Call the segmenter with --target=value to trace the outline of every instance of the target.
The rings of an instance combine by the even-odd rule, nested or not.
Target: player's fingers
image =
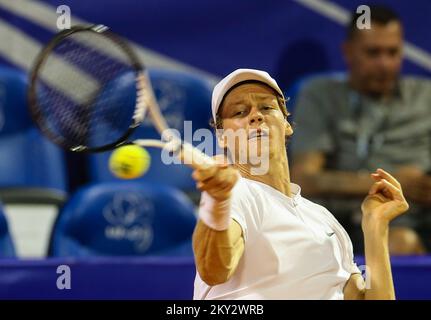
[[[212,177],[218,172],[219,168],[220,167],[216,165],[214,166],[209,166],[211,167],[197,169],[192,173],[192,177],[197,181],[204,181]]]
[[[387,198],[393,199],[393,197],[382,181],[378,181],[380,182],[377,182],[370,188],[369,195],[382,195]]]
[[[218,189],[216,188],[224,187],[224,185],[216,185],[213,183],[209,183],[206,181],[204,182],[197,182],[196,184],[196,188],[202,192],[205,191],[210,191]]]
[[[369,195],[371,195],[375,194],[381,189],[382,183],[381,181],[377,181],[379,182],[375,182],[371,187],[369,191]]]
[[[231,188],[225,188],[216,191],[211,194],[212,197],[216,199],[222,199],[224,200],[230,197],[231,192]]]
[[[222,189],[228,186],[229,186],[229,181],[223,180],[218,180],[214,178],[211,179],[203,181],[201,181],[199,185],[201,191],[208,191],[213,190]]]
[[[383,178],[378,174],[376,173],[372,173],[371,176],[373,179],[373,180],[378,181],[379,181]]]
[[[396,199],[404,199],[404,197],[401,190],[386,179],[382,179],[381,181],[384,187],[383,189],[384,193],[385,196]]]
[[[205,191],[209,190],[208,189],[208,187],[206,183],[201,182],[197,182],[196,184],[196,188],[202,192]]]
[[[233,189],[239,177],[235,172],[231,172],[223,178],[223,175],[218,175],[210,179],[203,181],[199,181],[196,186],[200,191],[206,191],[212,195],[213,195],[219,191],[223,193],[227,190],[229,191]]]
[[[377,168],[377,173],[384,179],[399,189],[401,189],[401,185],[395,177],[394,177],[386,171],[380,168],[378,170]]]
[[[212,188],[207,185],[207,184],[201,182],[197,184],[197,188],[202,192],[207,192],[212,198],[221,200],[220,199],[224,200],[230,197],[230,195],[232,188],[230,185],[218,185],[215,189],[214,187]]]
[[[221,169],[220,169],[217,175],[216,176],[217,179],[224,180],[234,181],[238,180],[239,176],[239,174],[237,170],[232,168],[233,167],[226,167]]]

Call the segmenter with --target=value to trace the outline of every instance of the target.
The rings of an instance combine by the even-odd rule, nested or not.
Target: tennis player
[[[232,165],[226,164],[223,156],[216,157],[220,164],[212,168],[195,170],[193,176],[202,192],[198,221],[193,237],[193,244],[197,269],[193,299],[395,299],[388,249],[388,230],[390,221],[407,211],[408,206],[399,183],[386,171],[379,169],[369,177],[375,181],[362,204],[362,227],[364,235],[367,278],[365,282],[353,258],[352,244],[347,233],[327,209],[302,197],[299,186],[291,182],[285,141],[294,133],[287,119],[288,114],[283,94],[276,82],[266,72],[250,69],[238,69],[219,82],[213,90],[212,111],[215,126],[223,132],[217,136],[220,146],[225,149]],[[260,156],[266,156],[269,162],[267,173],[253,174],[254,162],[240,161],[236,156],[255,143],[262,148]],[[235,132],[242,130],[248,134],[246,140],[235,144],[229,143],[224,132]],[[263,142],[265,137],[269,142],[266,148]]]

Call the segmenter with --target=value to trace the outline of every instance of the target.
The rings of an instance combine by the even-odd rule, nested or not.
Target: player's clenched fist
[[[231,191],[235,185],[239,177],[239,172],[234,168],[226,164],[221,164],[202,169],[197,169],[193,172],[192,176],[195,180],[197,189],[201,191],[205,191],[214,199],[218,201],[223,201],[229,199],[231,194]]]

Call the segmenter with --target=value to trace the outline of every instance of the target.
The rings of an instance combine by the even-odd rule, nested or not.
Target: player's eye
[[[239,106],[235,108],[232,111],[231,116],[234,117],[240,117],[245,115],[247,111],[247,108],[244,106]]]
[[[261,107],[262,110],[267,111],[274,109],[271,105],[266,105],[268,104],[264,105]]]

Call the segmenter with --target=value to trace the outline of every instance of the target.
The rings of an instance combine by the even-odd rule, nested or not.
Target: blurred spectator
[[[357,253],[363,252],[360,225],[360,201],[372,183],[368,173],[380,167],[394,174],[400,181],[411,206],[410,214],[394,222],[390,242],[391,254],[421,254],[424,250],[420,235],[425,242],[430,240],[431,178],[427,173],[431,172],[431,81],[415,77],[401,76],[403,40],[403,26],[397,14],[387,7],[371,5],[371,29],[358,29],[355,23],[360,14],[354,14],[347,31],[347,37],[341,48],[349,70],[346,79],[324,76],[313,78],[304,86],[299,94],[295,111],[296,130],[292,145],[293,161],[293,179],[303,187],[304,194],[321,200],[334,213],[351,235]]]

